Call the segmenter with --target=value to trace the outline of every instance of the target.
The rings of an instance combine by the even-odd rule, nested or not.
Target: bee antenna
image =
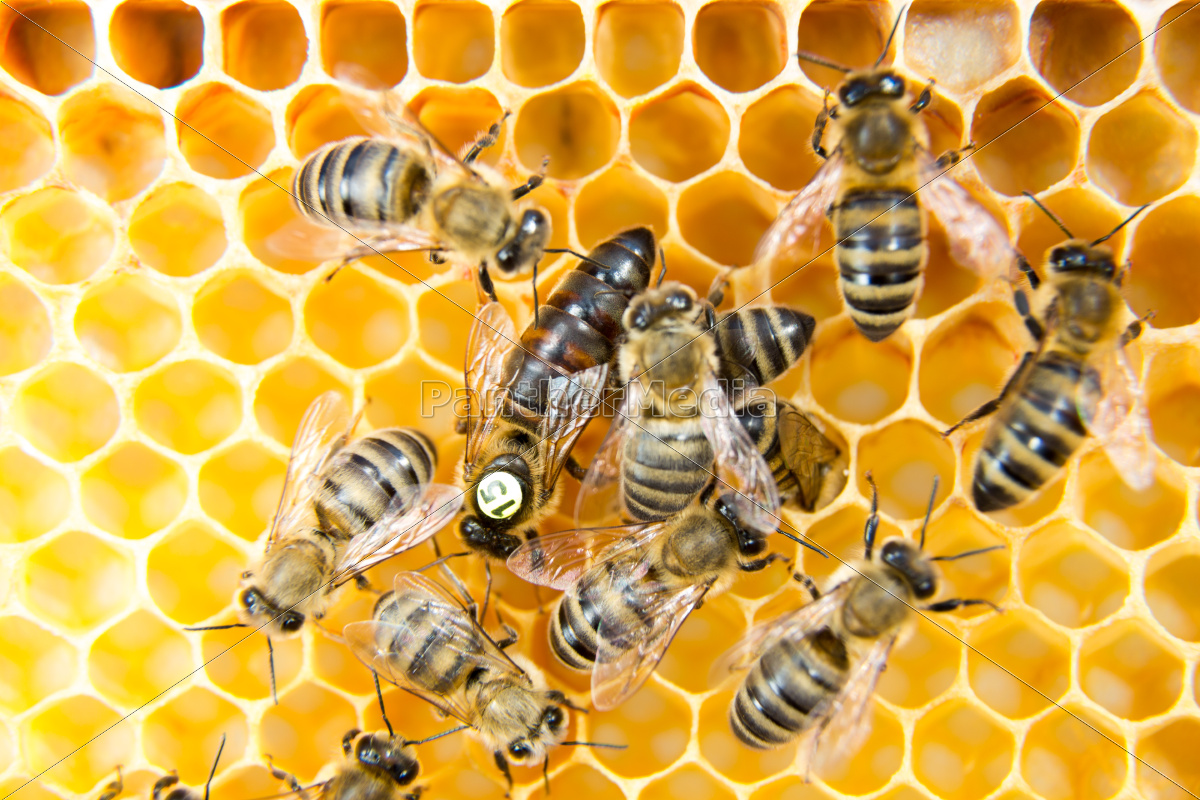
[[[627,745],[623,745],[608,743],[580,741],[566,741],[559,743],[564,746],[580,746],[598,748],[616,749],[621,750],[627,748]]]
[[[395,735],[393,727],[387,716],[381,689],[378,673],[373,669],[371,669],[376,693],[382,718],[385,725],[389,733],[389,736],[394,738]]]
[[[438,733],[420,740],[405,741],[405,744],[414,746],[424,744],[465,730],[470,726],[464,725],[460,726]]]
[[[246,623],[238,623],[209,626],[196,626],[184,627],[183,630],[190,631],[202,631],[223,630],[236,628],[249,627]]]
[[[545,248],[542,253],[559,254],[568,254],[575,258],[602,268],[607,268],[607,266],[586,255],[577,252],[570,248]]]
[[[661,244],[659,246],[659,256],[661,267],[656,284],[656,288],[661,286],[666,274],[667,269],[667,265],[665,256],[665,252]]]
[[[932,557],[929,561],[951,561],[969,557],[994,551],[1005,549],[1004,545],[1001,544],[967,551],[953,555]]]
[[[278,705],[277,689],[276,684],[274,659],[273,652],[273,648],[270,637],[268,635],[267,640],[269,666],[271,693],[274,704]]]
[[[776,532],[785,537],[815,552],[824,558],[828,558],[828,554],[819,548],[797,536],[788,533],[779,528]]]
[[[921,527],[919,548],[923,550],[925,542],[926,531],[935,503],[936,496],[940,480],[938,475],[935,474],[925,517]]]
[[[210,788],[216,773],[218,764],[226,742],[226,734],[222,733],[220,742],[209,776],[205,784],[204,799],[209,800]]]
[[[1149,203],[1138,208],[1128,217],[1107,234],[1093,241],[1092,246],[1097,245],[1107,240],[1132,221],[1136,217],[1149,207]]]
[[[851,72],[850,68],[836,63],[817,55],[803,51],[798,51],[796,55],[797,59],[813,63],[830,68],[843,73]]]
[[[1043,204],[1029,191],[1021,192],[1028,198],[1055,223],[1056,226],[1069,238],[1075,238],[1074,236],[1061,220]],[[1109,236],[1116,232],[1115,229]],[[1122,227],[1118,226],[1117,230]]]
[[[903,6],[899,11],[890,32],[888,37],[883,46],[882,51],[876,62],[874,63],[873,68],[878,68],[889,51],[890,47],[907,6]]]

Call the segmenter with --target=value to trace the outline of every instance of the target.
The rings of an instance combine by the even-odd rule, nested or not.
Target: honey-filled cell
[[[323,5],[321,13],[320,40],[323,69],[333,78],[359,84],[368,89],[391,87],[402,81],[408,71],[407,28],[406,17],[396,4],[375,0],[334,0]]]
[[[0,51],[0,65],[12,78],[44,95],[60,95],[92,76],[96,49],[95,21],[88,5],[77,0],[53,3],[21,2],[6,4],[0,23],[4,44]]]
[[[127,75],[138,81],[162,89],[174,87],[194,77],[202,65],[205,32],[203,19],[198,9],[179,0],[127,0],[117,7],[110,22],[109,42],[118,65]]]

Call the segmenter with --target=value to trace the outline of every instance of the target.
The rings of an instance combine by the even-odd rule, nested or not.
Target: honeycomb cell
[[[86,3],[73,0],[51,3],[25,2],[8,3],[0,20],[0,30],[4,30],[3,45],[0,49],[0,66],[19,82],[45,95],[61,95],[91,76],[96,49],[92,12]]]
[[[521,162],[530,170],[540,169],[544,159],[549,158],[547,175],[560,180],[574,180],[595,172],[609,162],[615,153],[620,139],[621,125],[619,114],[611,100],[594,84],[578,83],[532,97],[521,108],[514,127],[516,149]]]
[[[109,23],[109,41],[117,65],[128,75],[136,80],[160,89],[171,88],[187,81],[197,74],[203,62],[204,24],[199,10],[178,0],[127,0],[116,8]]]
[[[925,614],[916,617],[911,634],[894,648],[888,660],[887,668],[878,683],[878,696],[903,708],[919,708],[937,699],[954,685],[959,671],[962,633],[954,618],[939,614],[935,621]]]
[[[872,704],[872,708],[867,713],[870,732],[858,752],[851,754],[840,752],[836,740],[825,743],[829,755],[823,759],[819,756],[815,772],[826,785],[844,794],[853,795],[863,795],[881,789],[901,767],[905,748],[905,733],[898,719],[887,709],[877,704]]]
[[[1089,137],[1086,159],[1088,174],[1098,187],[1123,204],[1133,206],[1152,202],[1177,189],[1186,181],[1194,166],[1197,146],[1197,132],[1193,125],[1153,93],[1140,93],[1109,111],[1096,121]]]
[[[235,585],[244,566],[244,556],[236,549],[222,540],[206,522],[188,520],[184,522],[157,543],[147,557],[147,587],[151,598],[161,611],[175,621],[187,625],[215,616],[228,604],[230,586]]]
[[[144,369],[161,359],[179,343],[181,332],[180,314],[173,295],[138,273],[123,273],[114,276],[89,290],[76,309],[74,326],[77,339],[89,356],[102,366],[117,372],[130,372]]]
[[[816,155],[806,143],[811,134],[816,117],[822,107],[819,98],[795,86],[783,86],[774,90],[752,104],[742,113],[739,129],[738,152],[742,162],[751,173],[780,190],[799,190],[812,178],[821,163]]]
[[[103,446],[115,432],[120,418],[116,397],[109,385],[87,368],[67,362],[59,362],[46,367],[21,387],[13,404],[12,422],[17,431],[42,452],[58,461],[77,461]]]
[[[923,285],[914,310],[914,319],[926,319],[939,315],[965,300],[981,287],[981,275],[968,265],[960,264],[951,253],[949,235],[938,218],[930,215],[928,231],[925,241],[928,255],[923,271]],[[1005,224],[999,219],[1001,227]]]
[[[146,611],[137,611],[108,629],[93,642],[88,655],[89,678],[93,686],[108,700],[119,706],[132,707],[148,703],[194,669],[191,647],[183,635],[165,624],[156,616]]]
[[[270,112],[251,98],[224,84],[211,83],[191,89],[181,100],[176,110],[179,148],[191,168],[200,174],[219,179],[230,179],[245,176],[260,167],[276,144]]]
[[[901,520],[923,518],[927,510],[934,477],[939,479],[936,503],[948,498],[954,487],[955,456],[952,447],[934,430],[915,420],[902,420],[863,437],[859,444],[857,459],[860,471],[859,490],[863,496],[870,497],[870,488],[864,476],[869,470],[878,485],[880,510],[884,513]]]
[[[728,787],[719,782],[697,765],[689,764],[649,783],[638,796],[638,800],[669,800],[682,797],[692,798],[696,800],[732,800],[736,797]]]
[[[630,118],[629,145],[633,158],[650,173],[672,182],[685,181],[713,167],[721,160],[729,141],[730,123],[726,113],[714,97],[695,84],[687,83],[662,94],[636,109]]]
[[[857,506],[850,506],[817,521],[805,532],[808,538],[830,554],[831,558],[823,558],[810,551],[802,551],[803,572],[817,580],[818,584],[827,589],[832,588],[825,583],[830,576],[838,570],[842,561],[863,557],[863,532],[868,512]],[[877,538],[881,540],[891,535],[900,535],[900,530],[888,520],[882,518]]]
[[[1116,794],[1125,782],[1127,768],[1124,736],[1101,716],[1082,706],[1074,706],[1067,709],[1056,709],[1036,722],[1026,734],[1021,754],[1021,772],[1027,782],[1044,797],[1104,800]]]
[[[404,296],[353,268],[341,270],[336,281],[318,283],[305,302],[305,329],[316,345],[343,364],[356,369],[371,366],[391,357],[405,345],[410,331],[408,302]]]
[[[1115,2],[1075,3],[1058,0],[1045,0],[1035,8],[1032,16],[1028,43],[1030,55],[1036,69],[1049,84],[1069,100],[1087,106],[1096,106],[1113,99],[1132,84],[1141,63],[1141,35],[1136,24],[1127,11]]]
[[[241,538],[253,541],[264,531],[278,503],[287,465],[255,442],[238,442],[214,457],[201,467],[198,482],[198,495],[203,512]]]
[[[325,261],[343,253],[356,242],[339,229],[316,224],[300,216],[290,193],[293,170],[286,168],[271,172],[267,176],[252,181],[241,194],[237,205],[242,225],[242,239],[251,254],[269,267],[286,274],[299,275],[310,271]]]
[[[1066,636],[1049,627],[1035,615],[1024,610],[1016,609],[986,619],[970,631],[968,642],[972,648],[968,653],[968,678],[975,695],[994,710],[1012,719],[1026,718],[1042,711],[1060,698],[1067,691],[1070,681],[1070,642]]]
[[[757,88],[778,75],[788,60],[786,28],[781,9],[773,3],[744,3],[725,0],[703,6],[697,14],[693,29],[693,52],[698,65],[708,78],[722,88],[732,92],[746,92]]]
[[[55,160],[55,148],[51,123],[37,109],[14,96],[0,92],[0,125],[6,133],[0,144],[0,192],[7,192],[32,182],[50,170]]]
[[[182,183],[173,183],[155,189],[134,210],[129,222],[128,237],[134,252],[145,265],[171,277],[190,277],[214,265],[224,252],[228,243],[220,206],[210,194],[193,185]]]
[[[22,617],[10,616],[0,618],[0,708],[14,716],[27,710],[51,695],[68,687],[75,679],[77,668],[76,652],[70,643]]]
[[[826,256],[808,263],[803,260],[796,261],[785,257],[773,263],[767,275],[759,264],[753,268],[759,275],[760,287],[754,294],[766,286],[772,286],[770,297],[775,301],[796,307],[815,317],[820,322],[843,312],[843,303],[838,286],[838,273],[831,256]],[[828,223],[824,223],[823,228],[829,232]],[[830,243],[832,234],[828,233]]]
[[[128,539],[141,539],[167,526],[178,516],[187,498],[187,477],[179,465],[139,442],[125,442],[81,476],[81,505],[89,520],[107,532]]]
[[[253,89],[268,91],[284,88],[297,80],[306,61],[308,45],[300,15],[292,5],[281,0],[245,0],[223,10],[220,18],[224,48],[223,68],[226,74]]]
[[[1021,547],[1018,569],[1018,580],[1024,600],[1055,623],[1075,628],[1093,625],[1121,609],[1129,592],[1128,566],[1124,560],[1089,533],[1066,521],[1051,522],[1030,536]]]
[[[1144,796],[1156,800],[1183,800],[1194,795],[1196,787],[1200,785],[1200,769],[1194,756],[1194,744],[1200,736],[1200,722],[1192,717],[1183,717],[1163,725],[1151,733],[1140,735],[1135,746],[1137,784]]]
[[[600,763],[619,776],[628,778],[646,776],[660,772],[680,758],[686,749],[692,724],[692,711],[675,693],[663,688],[652,679],[636,696],[616,709],[608,712],[594,712],[589,715],[590,735],[593,741],[610,742],[634,745],[622,750],[610,749],[597,749],[592,753]]]
[[[1200,113],[1200,61],[1192,45],[1200,33],[1200,19],[1187,13],[1195,8],[1191,3],[1182,2],[1165,11],[1156,28],[1157,32],[1154,39],[1155,63],[1163,84],[1179,104],[1192,112]]]
[[[579,7],[573,3],[560,0],[524,0],[509,7],[502,16],[500,28],[501,64],[504,75],[516,85],[536,88],[559,82],[570,76],[580,66],[586,47],[586,36],[584,20]]]
[[[326,391],[337,390],[349,397],[349,390],[314,361],[306,358],[300,358],[282,364],[271,371],[260,383],[255,396],[254,412],[260,428],[271,437],[284,444],[290,444],[304,412],[315,397]]]
[[[341,697],[315,684],[306,683],[297,686],[280,696],[279,705],[270,707],[263,716],[260,731],[262,752],[270,753],[276,765],[294,774],[303,782],[312,781],[321,765],[341,756],[341,740],[345,732],[357,726],[357,715],[353,707]]]
[[[601,772],[593,767],[576,763],[553,776],[553,794],[560,796],[587,798],[597,800],[622,800],[625,796],[620,787]],[[542,800],[550,796],[544,789],[537,789],[530,796]]]
[[[615,0],[599,7],[595,23],[594,57],[601,76],[620,95],[627,98],[646,93],[668,81],[678,72],[684,47],[685,28],[684,13],[680,7],[671,2],[631,2],[627,0]]]
[[[6,798],[20,791],[22,800],[62,800],[62,796],[51,791],[38,781],[32,778],[16,777],[11,777],[0,781],[0,792],[5,792]]]
[[[893,21],[890,11],[886,7],[863,3],[842,3],[835,0],[817,0],[806,7],[801,15],[798,28],[798,47],[800,52],[819,56],[834,63],[854,69],[868,68],[879,59]],[[845,78],[845,73],[800,58],[799,67],[811,81],[825,88],[832,89]],[[882,62],[890,62],[886,54]]]
[[[1125,216],[1108,201],[1092,189],[1084,187],[1072,187],[1038,198],[1040,202],[1052,211],[1076,237],[1093,240],[1112,232]],[[1064,241],[1065,235],[1052,220],[1032,203],[1026,203],[1021,210],[1019,220],[1019,234],[1016,240],[1017,247],[1040,274],[1045,274],[1045,263],[1049,250]],[[1123,228],[1105,243],[1116,253],[1123,252],[1128,230]]]
[[[939,564],[940,579],[938,598],[980,598],[1001,604],[1009,584],[1011,553],[1004,549]],[[937,556],[949,556],[999,545],[1006,545],[1005,541],[968,509],[954,506],[928,525],[925,551]],[[954,613],[961,617],[968,618],[993,613],[987,606],[977,605],[964,608]]]
[[[1016,4],[1007,0],[990,0],[986,2],[967,4],[948,3],[943,0],[921,0],[912,4],[905,19],[904,52],[906,66],[917,75],[936,79],[939,86],[958,93],[966,92],[987,82],[1018,62],[1022,48],[1020,14]]]
[[[463,281],[440,288],[438,292],[427,292],[421,295],[417,302],[417,314],[419,337],[425,352],[441,361],[452,369],[457,369],[465,349],[470,317],[475,304],[475,290]]]
[[[201,650],[205,673],[216,687],[238,698],[253,700],[270,699],[270,662],[266,636],[246,629],[235,628],[230,630],[205,632],[197,635],[201,636]],[[301,638],[271,639],[276,683],[281,698],[287,688],[300,674],[303,646]],[[228,624],[235,621],[231,618],[220,617],[207,624]],[[235,587],[229,585],[228,590],[231,596]],[[307,725],[296,730],[309,730]]]
[[[955,424],[984,403],[996,397],[1016,365],[1013,354],[1012,336],[1016,319],[1011,304],[986,303],[974,305],[943,323],[926,339],[921,356],[918,380],[922,407],[947,426]],[[962,358],[964,351],[973,354],[971,359]]]
[[[395,4],[370,0],[339,0],[324,5],[321,12],[320,37],[323,70],[329,75],[346,81],[359,75],[359,83],[367,82],[366,88],[394,87],[406,76],[408,68],[406,19]]]
[[[227,700],[203,688],[191,687],[149,714],[143,726],[143,741],[148,761],[163,770],[177,770],[182,783],[200,786],[206,781],[213,766],[213,758],[225,736],[222,764],[235,763],[245,752],[248,739],[247,720],[241,710]],[[218,776],[224,772],[218,765]]]
[[[1200,287],[1192,280],[1188,265],[1194,262],[1188,257],[1200,244],[1200,234],[1195,223],[1200,217],[1200,197],[1182,196],[1168,201],[1152,209],[1139,219],[1130,254],[1131,268],[1124,283],[1124,292],[1132,309],[1139,315],[1154,311],[1150,324],[1159,329],[1188,325],[1200,319]]]
[[[971,125],[971,138],[979,147],[971,158],[982,177],[992,188],[1006,195],[1017,195],[1024,191],[1038,193],[1067,177],[1078,162],[1080,142],[1079,126],[1074,116],[1030,79],[1022,77],[1011,81],[984,96],[976,106]]]
[[[77,695],[55,701],[24,723],[23,732],[25,763],[35,773],[47,772],[44,779],[79,795],[111,777],[114,765],[128,762],[134,753],[136,729],[130,723],[120,724],[120,715],[109,706],[92,697]]]
[[[213,447],[231,435],[241,423],[242,413],[241,390],[235,378],[224,370],[206,361],[192,360],[172,364],[143,379],[134,394],[134,412],[139,428],[161,444],[178,452],[191,455]]]
[[[806,783],[801,777],[792,775],[765,785],[751,795],[751,800],[831,800],[834,796],[827,793],[814,783]],[[888,797],[888,800],[913,800],[910,798],[896,798]]]
[[[1079,678],[1082,689],[1091,699],[1110,712],[1123,719],[1140,720],[1163,713],[1175,704],[1182,691],[1184,662],[1174,647],[1137,620],[1126,620],[1104,628],[1084,640],[1079,655]]]
[[[0,211],[0,231],[8,258],[43,283],[56,284],[76,283],[87,278],[108,260],[113,250],[115,234],[110,215],[80,194],[63,188],[47,187],[18,198]]]
[[[1003,781],[1011,769],[1014,755],[1014,744],[1012,734],[975,706],[960,700],[952,700],[926,713],[917,721],[912,740],[912,762],[915,776],[939,797],[948,800],[977,800],[993,792]]]
[[[424,126],[452,153],[461,152],[493,124],[503,121],[506,110],[492,93],[480,87],[444,87],[436,86],[427,88],[411,101],[410,108]],[[484,151],[478,160],[495,166],[506,147],[509,126],[505,123],[495,145]]]
[[[46,309],[37,295],[18,281],[8,276],[0,276],[0,306],[6,310],[0,321],[0,375],[7,375],[30,368],[42,360],[49,352],[53,344],[51,325]]]
[[[103,84],[94,88],[74,94],[63,103],[59,110],[58,131],[63,153],[63,169],[66,178],[111,202],[125,200],[143,191],[161,173],[166,157],[165,129],[160,108],[123,86]]]
[[[371,135],[380,131],[370,131],[365,123],[374,110],[370,104],[333,86],[320,85],[303,88],[288,106],[286,116],[287,140],[292,153],[298,158],[303,158],[325,144],[353,136]],[[371,0],[371,6],[390,7],[386,4]],[[290,193],[290,181],[279,183]]]
[[[659,676],[690,693],[702,693],[709,688],[708,678],[710,669],[720,655],[720,649],[713,646],[714,642],[731,643],[739,641],[746,631],[744,612],[735,597],[726,595],[705,601],[702,608],[691,614],[681,627],[657,670]],[[780,577],[786,573],[785,569],[777,567],[768,571]],[[742,588],[743,581],[738,581],[738,589]]]
[[[495,33],[492,12],[486,5],[468,0],[459,2],[427,1],[416,3],[413,13],[413,56],[418,71],[427,78],[455,83],[464,83],[484,75],[490,68],[494,57]]]
[[[776,205],[771,195],[743,175],[733,172],[718,172],[688,187],[678,199],[677,216],[680,231],[687,242],[699,251],[720,264],[728,266],[744,266],[751,263],[756,245],[775,217]]]
[[[602,241],[625,229],[640,225],[648,227],[661,239],[669,230],[669,205],[667,197],[654,182],[624,165],[617,165],[585,184],[575,198],[574,209],[575,226],[578,238],[585,250],[589,250]]]
[[[70,488],[65,478],[55,470],[15,447],[0,449],[0,543],[8,544],[31,540],[49,531],[65,519],[71,503]]]
[[[292,340],[294,321],[289,301],[272,291],[254,273],[247,271],[231,271],[222,273],[197,292],[192,311],[192,321],[201,343],[218,356],[238,364],[257,364],[284,351]]]
[[[1197,570],[1200,566],[1200,554],[1195,551],[1189,544],[1157,552],[1148,566],[1145,581],[1145,599],[1154,617],[1172,636],[1190,642],[1200,641],[1200,588],[1196,580]]]
[[[265,766],[257,764],[246,766],[231,766],[228,770],[223,770],[213,782],[212,795],[218,797],[265,797],[280,792],[281,783],[271,775]]]
[[[130,554],[109,545],[92,535],[79,532],[70,532],[52,539],[31,552],[25,560],[24,579],[20,583],[23,603],[36,616],[72,632],[86,631],[113,617],[129,604],[135,588],[133,563]]]
[[[1151,546],[1174,534],[1182,522],[1186,504],[1186,487],[1173,475],[1160,468],[1152,485],[1144,491],[1137,491],[1126,485],[1104,452],[1095,451],[1081,461],[1079,472],[1083,521],[1118,547],[1129,550],[1140,550]]]
[[[363,394],[370,399],[365,416],[374,428],[414,424],[414,420],[419,420],[419,427],[436,441],[453,436],[456,424],[464,410],[461,404],[465,397],[461,389],[462,379],[458,377],[448,381],[445,372],[433,368],[416,353],[410,353],[394,366],[376,373],[366,383]],[[439,463],[445,467],[449,455],[439,447]]]

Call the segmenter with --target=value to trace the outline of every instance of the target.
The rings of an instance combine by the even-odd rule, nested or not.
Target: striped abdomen
[[[645,640],[638,634],[648,628],[642,616],[649,599],[643,600],[638,581],[630,581],[628,576],[635,573],[639,556],[632,555],[609,562],[603,562],[587,572],[580,581],[560,598],[549,631],[551,649],[559,660],[573,669],[587,671],[593,668],[599,647],[599,629],[603,620],[609,644],[634,643]]]
[[[922,284],[922,270],[926,253],[921,213],[914,190],[902,187],[872,187],[847,191],[833,208],[833,222],[836,236],[835,259],[839,268],[841,289],[851,317],[862,333],[873,341],[880,341],[899,328],[908,317]]]
[[[811,339],[815,324],[813,317],[787,307],[775,306],[764,308],[754,308],[720,314],[714,331],[721,365],[721,376],[728,380],[742,379],[745,383],[741,388],[747,389],[766,384],[791,367],[802,355]]]
[[[779,435],[779,423],[778,410],[786,401],[776,397],[773,403],[757,402],[752,398],[747,406],[734,408],[734,414],[771,470],[776,483],[781,502],[787,502],[799,493],[799,485],[796,477],[785,461]]]
[[[319,224],[332,225],[354,231],[386,229],[409,221],[419,213],[428,195],[431,177],[422,158],[414,152],[378,138],[355,137],[325,146],[307,158],[296,173],[293,182],[293,191],[298,209],[302,215]]]
[[[1057,351],[1048,351],[1036,360],[1009,400],[988,428],[976,463],[972,490],[976,508],[985,512],[1007,508],[1023,501],[1055,477],[1082,443],[1088,433],[1076,405],[1079,384],[1089,376],[1084,361]]]
[[[730,724],[735,735],[745,744],[753,748],[767,749],[783,745],[794,739],[814,721],[809,714],[823,701],[831,698],[842,689],[848,677],[849,661],[844,644],[826,627],[797,639],[782,638],[766,649],[744,679],[730,707]]]
[[[366,531],[382,516],[397,493],[430,482],[437,464],[437,455],[433,443],[421,432],[411,428],[391,428],[378,430],[369,435],[354,441],[338,452],[324,474],[324,481],[315,503],[318,518],[324,531],[340,539],[349,539]]]
[[[684,419],[656,418],[643,415],[638,418],[638,429],[629,435],[624,443],[621,476],[624,511],[631,521],[645,522],[663,519],[684,509],[711,478],[713,451],[697,416]]]
[[[389,638],[376,641],[379,651],[386,652],[393,672],[405,675],[421,688],[438,695],[451,695],[463,690],[480,676],[471,674],[479,669],[478,659],[466,657],[483,651],[479,641],[453,635],[457,628],[433,617],[440,613],[437,606],[429,604],[427,595],[398,595],[393,591],[381,596],[375,607],[373,619],[389,624],[377,627],[377,636]]]

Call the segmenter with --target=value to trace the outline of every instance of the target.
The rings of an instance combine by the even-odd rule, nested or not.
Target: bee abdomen
[[[424,602],[393,594],[376,606],[375,619],[390,624],[381,629],[393,640],[376,642],[377,647],[389,654],[395,668],[407,675],[415,684],[435,694],[448,694],[459,688],[469,677],[469,671],[477,668],[477,661],[468,656],[479,649],[476,642],[452,637],[446,626],[436,624],[430,617],[437,612]]]
[[[642,421],[647,433],[632,435],[627,441],[624,449],[625,461],[622,471],[622,486],[626,514],[639,521],[659,520],[682,510],[709,480],[713,456],[711,445],[698,425],[681,430],[676,426],[651,425]]]
[[[405,150],[381,138],[353,137],[324,147],[308,157],[296,173],[292,184],[300,213],[319,224],[335,225],[353,230],[380,228],[408,221],[418,213],[428,196],[431,178],[423,163]]]
[[[581,599],[575,591],[570,591],[561,598],[552,624],[548,626],[551,649],[559,660],[570,668],[583,671],[591,670],[595,663],[598,647],[597,625],[599,619],[589,620],[583,604],[591,601]]]
[[[732,362],[745,370],[757,385],[762,385],[777,377],[799,360],[811,339],[816,320],[807,314],[785,307],[747,309],[723,314],[714,330],[723,369],[728,377],[735,378],[740,375],[728,373],[726,362]]]

